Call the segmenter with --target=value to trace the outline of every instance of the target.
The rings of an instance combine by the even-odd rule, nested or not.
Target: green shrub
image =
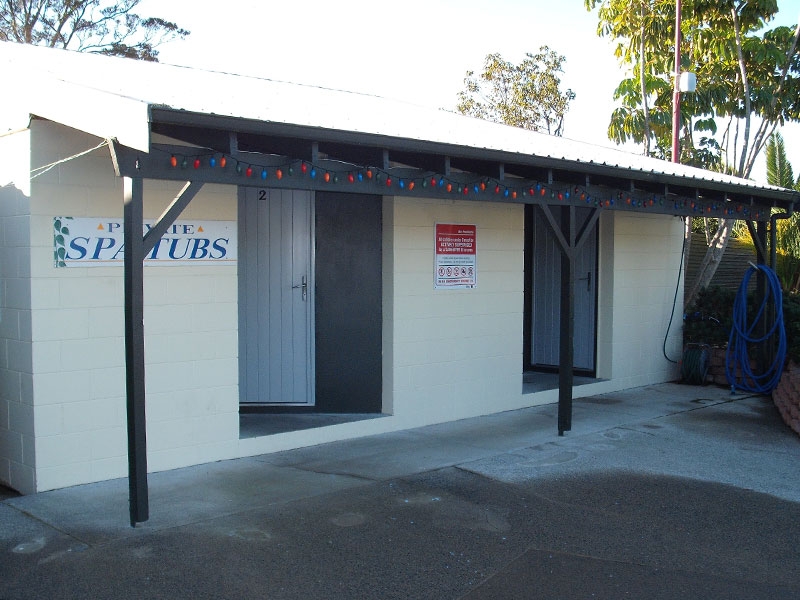
[[[783,301],[784,321],[787,339],[787,356],[794,361],[800,363],[800,294],[794,293],[784,293]]]
[[[727,344],[732,326],[732,319],[733,307],[736,295],[735,291],[715,286],[711,286],[699,292],[693,304],[687,312],[684,321],[684,343],[700,343],[715,346]]]
[[[717,346],[727,344],[732,326],[732,315],[736,295],[735,291],[717,287],[709,287],[699,293],[695,302],[685,315],[683,332],[684,343],[699,343]],[[787,357],[800,363],[800,294],[783,292],[783,315],[787,341]],[[760,305],[751,292],[748,296],[749,323],[754,317],[754,312]]]

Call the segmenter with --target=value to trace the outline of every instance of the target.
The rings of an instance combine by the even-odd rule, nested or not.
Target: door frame
[[[523,371],[559,372],[559,364],[549,365],[537,364],[533,363],[533,293],[534,262],[533,258],[535,246],[534,237],[534,205],[526,204],[524,217],[524,287],[523,336]],[[595,377],[597,368],[598,310],[600,256],[599,258],[600,238],[600,231],[595,222],[595,247],[593,299],[593,317],[594,322],[592,343],[593,347],[591,368],[575,368],[573,363],[573,373],[582,376]],[[560,254],[562,261],[566,258],[561,252]]]

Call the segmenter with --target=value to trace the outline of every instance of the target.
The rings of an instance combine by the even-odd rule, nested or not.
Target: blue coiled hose
[[[783,315],[782,291],[779,279],[774,271],[765,265],[756,265],[747,270],[734,301],[733,321],[726,354],[726,376],[733,392],[739,390],[757,393],[769,393],[778,385],[783,369],[787,346]],[[752,322],[748,324],[747,305],[747,290],[750,278],[760,270],[765,274],[767,283],[767,292]],[[777,342],[775,356],[768,369],[762,374],[755,374],[751,368],[748,352],[748,344],[774,344],[777,337]],[[762,318],[766,318],[766,309],[771,300],[775,308],[775,319],[763,337],[754,337],[754,331]]]

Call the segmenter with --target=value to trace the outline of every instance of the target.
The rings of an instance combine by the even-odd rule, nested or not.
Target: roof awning
[[[236,152],[246,153],[256,167],[273,155],[286,162],[317,159],[341,162],[342,172],[368,167],[415,170],[414,178],[430,173],[452,181],[454,189],[469,183],[480,186],[479,178],[498,183],[504,199],[530,202],[530,183],[546,185],[553,197],[580,188],[606,208],[624,209],[660,206],[668,213],[678,199],[679,214],[747,217],[745,207],[792,209],[800,193],[670,162],[503,125],[369,95],[224,73],[4,42],[0,44],[0,61],[21,84],[15,97],[33,114],[106,139],[116,139],[123,146],[151,155],[150,165],[159,160],[160,147],[152,143],[152,134],[162,134],[196,147],[186,153],[203,155],[214,152],[234,156],[228,140],[232,132],[238,139]],[[723,213],[741,205],[741,212],[729,215]]]

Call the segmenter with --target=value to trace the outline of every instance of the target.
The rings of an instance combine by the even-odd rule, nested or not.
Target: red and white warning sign
[[[477,255],[476,236],[476,226],[469,224],[450,224],[436,223],[435,228],[435,289],[450,288],[475,288],[477,283],[477,272],[476,259]]]

